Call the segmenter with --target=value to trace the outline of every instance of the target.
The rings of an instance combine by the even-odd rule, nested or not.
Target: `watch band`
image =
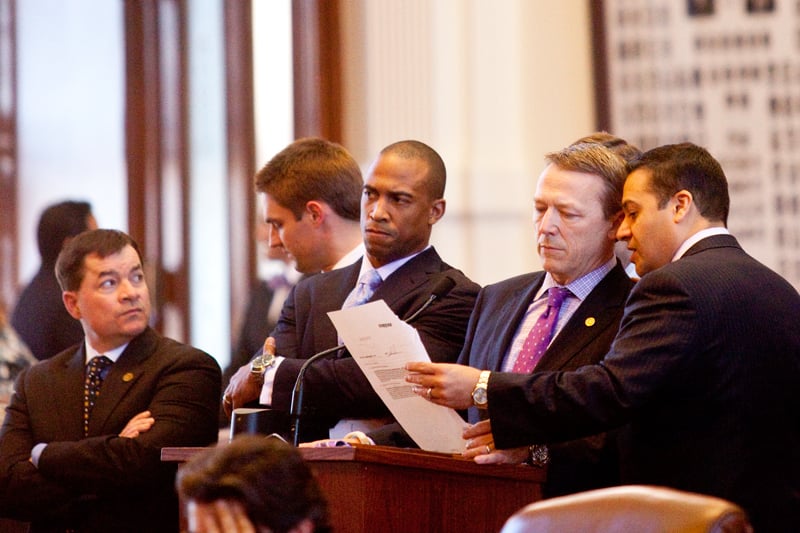
[[[545,445],[540,445],[534,444],[529,447],[529,453],[526,463],[533,466],[543,467],[547,465],[550,460],[548,447]]]
[[[473,405],[480,409],[488,409],[488,383],[491,371],[485,370],[480,373],[479,378],[473,390],[472,395]]]

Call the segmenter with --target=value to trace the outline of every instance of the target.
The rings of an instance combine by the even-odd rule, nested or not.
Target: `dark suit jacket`
[[[275,319],[270,320],[268,315],[275,292],[266,281],[260,280],[251,290],[250,297],[230,363],[223,374],[223,383],[228,383],[233,374],[243,365],[247,364],[261,349],[265,340],[276,325]]]
[[[149,328],[131,342],[105,378],[91,417],[89,437],[83,435],[83,388],[85,351],[83,346],[65,351],[24,371],[20,376],[0,434],[0,514],[32,522],[32,531],[64,531],[68,526],[83,532],[140,532],[145,531],[174,532],[178,530],[177,500],[174,490],[174,467],[160,462],[160,448],[168,446],[206,446],[217,439],[217,417],[221,389],[220,370],[215,360],[199,350],[163,337]],[[133,439],[117,437],[132,416],[149,409],[156,422],[150,430]],[[47,443],[37,469],[28,460],[36,443]]]
[[[252,287],[236,344],[231,353],[231,358],[229,363],[222,373],[222,383],[227,384],[240,367],[249,363],[256,353],[260,351],[265,340],[276,325],[276,321],[269,318],[269,312],[275,292],[267,281],[261,280]],[[220,427],[229,427],[231,422],[227,414],[221,407],[220,412]]]
[[[570,370],[600,361],[608,350],[617,332],[625,303],[633,283],[618,262],[581,304],[553,341],[536,367],[536,371],[559,370]],[[544,271],[518,276],[483,288],[478,297],[469,325],[464,348],[459,358],[459,363],[482,369],[499,371],[512,344],[516,332],[545,277]],[[549,445],[551,461],[549,465],[547,482],[543,488],[546,498],[616,484],[619,478],[615,443],[606,433],[575,441]],[[471,407],[468,418],[473,423],[486,416],[486,412]],[[586,321],[592,319],[589,326]]]
[[[79,321],[70,316],[62,301],[62,292],[59,286],[52,266],[42,266],[35,276],[21,294],[14,308],[11,321],[13,327],[37,359],[42,360],[53,356],[66,349],[79,343],[83,338],[83,331]]]
[[[693,246],[682,258],[644,276],[631,292],[619,334],[602,363],[566,373],[544,372],[529,375],[493,374],[488,384],[489,412],[497,445],[507,447],[581,436],[630,422],[626,451],[622,452],[623,482],[654,484],[723,497],[742,505],[749,513],[757,532],[790,530],[800,524],[800,396],[797,392],[800,374],[800,297],[791,284],[744,253],[732,235],[707,237]]]
[[[444,263],[432,247],[412,259],[383,281],[374,294],[372,300],[382,299],[402,319],[406,319],[428,299],[435,284],[446,274],[457,283],[448,294],[435,302],[413,322],[432,360],[436,362],[455,362],[463,344],[467,323],[480,287],[457,270]],[[337,333],[326,312],[340,309],[347,296],[356,284],[361,263],[357,262],[351,266],[314,276],[297,284],[288,297],[273,335],[276,340],[277,353],[287,357],[278,368],[274,383],[272,408],[288,411],[296,378],[305,359],[314,354],[338,345]],[[303,412],[316,417],[317,421],[312,424],[306,422],[300,437],[302,441],[328,437],[327,429],[342,418],[369,418],[389,415],[389,411],[374,391],[354,360],[339,353],[339,357],[317,361],[305,374],[305,391]]]

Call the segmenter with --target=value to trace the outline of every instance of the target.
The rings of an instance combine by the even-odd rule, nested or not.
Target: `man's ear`
[[[686,218],[690,211],[693,205],[693,197],[690,191],[682,190],[674,194],[672,198],[672,204],[671,208],[673,211],[673,219],[675,222],[679,222]]]
[[[609,237],[612,241],[617,241],[617,232],[621,224],[624,219],[624,212],[619,211],[610,219],[611,223],[611,226],[608,233]]]
[[[431,205],[428,222],[431,226],[440,220],[444,216],[446,209],[446,203],[445,199],[441,198],[433,201]]]
[[[318,201],[313,200],[307,202],[305,208],[306,212],[309,216],[311,221],[316,225],[320,224],[324,221],[326,214],[326,205]]]
[[[70,291],[64,291],[62,294],[62,300],[68,313],[74,318],[80,320],[82,316],[80,310],[77,300],[77,296],[74,292]]]

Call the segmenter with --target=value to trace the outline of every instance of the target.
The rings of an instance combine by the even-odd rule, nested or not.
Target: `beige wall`
[[[445,259],[483,285],[538,268],[531,222],[533,192],[545,153],[560,148],[594,129],[594,116],[588,3],[582,0],[547,1],[531,0],[344,0],[343,35],[345,54],[345,144],[365,167],[382,146],[403,138],[415,138],[428,143],[440,152],[448,166],[447,214],[434,231],[434,243]]]
[[[365,168],[381,147],[402,138],[417,138],[430,144],[444,156],[449,172],[447,214],[434,231],[434,243],[446,260],[483,284],[538,268],[531,226],[531,198],[544,153],[559,148],[593,129],[588,4],[581,0],[342,0],[344,15],[346,144]],[[123,126],[123,42],[120,5],[99,0],[27,0],[18,7],[20,66],[20,186],[18,198],[21,253],[20,285],[28,281],[39,261],[32,241],[39,212],[45,205],[69,196],[91,200],[102,226],[126,229]],[[224,324],[228,306],[226,235],[227,199],[223,190],[222,115],[220,52],[219,0],[192,0],[191,9],[192,74],[193,218],[192,282],[194,343],[227,363],[228,333]],[[108,32],[85,31],[85,9],[104,21]],[[81,65],[58,54],[71,51],[92,59]],[[52,78],[53,57],[59,58],[63,75]],[[269,153],[284,146],[278,139]],[[271,69],[273,84],[280,69]],[[268,121],[274,131],[274,115]]]

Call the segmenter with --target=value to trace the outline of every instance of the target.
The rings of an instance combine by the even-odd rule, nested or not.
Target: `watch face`
[[[270,354],[266,354],[268,355],[263,355],[252,360],[251,365],[250,364],[251,373],[258,374],[262,374],[273,364],[275,360],[275,356]]]
[[[487,403],[487,393],[486,389],[482,388],[478,388],[472,393],[473,400],[476,405],[483,405]]]

